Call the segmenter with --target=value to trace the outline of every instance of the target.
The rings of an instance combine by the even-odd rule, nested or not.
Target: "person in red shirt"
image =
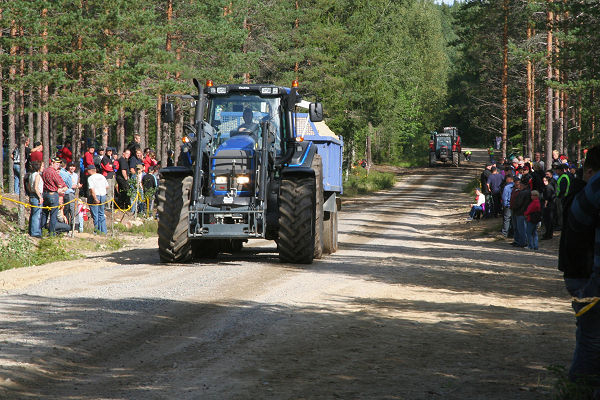
[[[531,190],[531,201],[527,207],[524,213],[526,220],[526,233],[528,245],[528,248],[534,250],[538,250],[538,241],[537,226],[541,219],[541,205],[539,199],[539,192],[535,190]]]
[[[87,179],[90,174],[87,168],[90,165],[95,165],[94,160],[95,147],[91,143],[86,151],[83,156],[84,175],[82,177],[82,182],[81,182],[83,186],[82,191],[83,191],[82,195],[87,196],[88,185],[87,184]]]
[[[35,142],[30,154],[29,159],[30,162],[35,161],[43,162],[43,145],[38,141],[36,142]]]
[[[50,235],[54,235],[56,230],[57,216],[58,218],[59,195],[64,193],[68,188],[59,174],[58,171],[61,167],[62,158],[56,157],[50,161],[50,168],[46,168],[42,174],[43,186],[43,203],[45,207],[51,207],[50,210],[44,208],[42,212],[41,225],[43,227],[48,223],[48,230]],[[50,217],[50,221],[48,222],[48,216]]]
[[[58,156],[59,157],[64,160],[66,164],[72,162],[72,152],[70,148],[71,147],[71,143],[70,141],[66,141],[59,153]]]
[[[158,165],[158,160],[157,162],[155,154],[153,151],[149,151],[145,156],[143,160],[143,161],[145,168],[145,172],[148,174],[151,167]]]

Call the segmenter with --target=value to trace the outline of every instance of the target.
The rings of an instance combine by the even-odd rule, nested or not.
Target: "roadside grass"
[[[553,400],[588,400],[593,398],[593,392],[594,390],[592,386],[583,382],[578,382],[576,383],[569,380],[567,369],[563,366],[559,366],[553,365],[546,368],[551,372],[555,379],[552,397]]]
[[[144,219],[141,225],[132,225],[129,227],[123,224],[119,223],[115,223],[114,227],[117,232],[134,234],[138,235],[142,235],[144,237],[149,237],[156,236],[158,227],[158,221],[154,219]]]
[[[352,197],[377,191],[392,188],[396,181],[396,178],[394,174],[374,171],[371,171],[368,176],[366,169],[358,167],[354,169],[349,177],[348,181],[344,182],[344,197]]]
[[[84,257],[77,249],[72,246],[66,238],[56,237],[49,237],[41,239],[36,245],[27,234],[19,233],[12,233],[9,238],[0,243],[0,270],[36,265],[40,265],[57,261],[71,260],[76,259]]]

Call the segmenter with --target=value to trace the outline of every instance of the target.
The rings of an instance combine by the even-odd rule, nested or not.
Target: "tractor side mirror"
[[[322,103],[316,102],[318,103],[311,103],[309,106],[309,110],[310,120],[313,122],[319,122],[323,121],[323,112]]]
[[[162,104],[161,109],[161,116],[164,123],[171,123],[175,121],[175,116],[174,107],[173,103],[167,103],[169,102]]]

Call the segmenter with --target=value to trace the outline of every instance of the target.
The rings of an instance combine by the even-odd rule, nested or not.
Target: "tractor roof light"
[[[190,139],[188,136],[183,136],[185,137],[181,137],[183,138],[181,139],[184,144],[186,144],[190,143],[191,140]]]
[[[292,88],[297,88],[299,87],[299,83],[297,79],[293,80],[292,84]]]
[[[214,85],[212,80],[208,79],[206,82],[206,87],[213,87]]]
[[[304,141],[304,137],[300,136],[299,136],[295,138],[296,142],[302,142]]]

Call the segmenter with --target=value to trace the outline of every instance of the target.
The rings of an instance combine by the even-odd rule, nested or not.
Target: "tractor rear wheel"
[[[189,261],[192,257],[192,246],[188,234],[189,222],[188,218],[189,214],[190,197],[193,181],[193,177],[189,176],[167,176],[161,180],[158,190],[158,242],[160,261],[167,263]]]
[[[311,264],[313,260],[315,251],[315,224],[316,198],[315,194],[316,186],[314,177],[298,177],[290,176],[282,179],[280,188],[279,225],[279,238],[277,242],[279,253],[279,258],[283,262]]]

